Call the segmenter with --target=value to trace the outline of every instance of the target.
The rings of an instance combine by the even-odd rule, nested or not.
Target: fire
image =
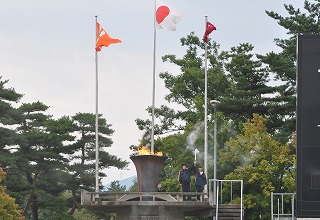
[[[163,156],[163,152],[159,151],[160,152],[152,152],[148,147],[142,146],[137,149],[140,156],[141,155],[152,155]]]

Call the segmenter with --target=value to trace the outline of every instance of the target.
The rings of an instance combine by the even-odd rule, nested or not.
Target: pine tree
[[[73,137],[69,135],[72,128],[72,123],[69,119],[64,117],[60,119],[55,120],[45,113],[49,107],[40,102],[33,102],[35,103],[23,104],[16,110],[20,113],[16,123],[16,133],[20,136],[17,145],[11,145],[6,147],[13,153],[11,153],[13,160],[11,165],[15,167],[16,172],[8,178],[7,184],[8,188],[13,195],[23,203],[24,209],[24,215],[31,215],[33,220],[39,220],[39,210],[45,208],[49,208],[46,199],[57,196],[66,189],[66,185],[64,181],[65,174],[64,169],[68,161],[62,153],[68,154],[68,147],[62,143],[66,141],[72,141]]]
[[[273,116],[270,120],[274,121],[278,118],[284,122],[278,124],[278,130],[277,135],[279,140],[286,142],[292,135],[295,130],[296,122],[295,124],[296,98],[296,43],[297,41],[296,36],[299,34],[320,34],[320,1],[316,0],[312,4],[311,1],[304,1],[304,10],[298,9],[290,4],[283,4],[289,16],[284,16],[272,11],[267,11],[268,16],[276,20],[278,24],[287,30],[288,38],[286,39],[275,39],[275,43],[281,50],[279,53],[271,52],[259,57],[261,61],[268,65],[270,72],[276,74],[275,79],[281,81],[282,85],[279,88],[279,94],[278,99],[282,101],[282,105],[274,106]]]
[[[246,121],[252,117],[254,113],[260,114],[267,118],[272,117],[273,113],[272,110],[274,105],[280,105],[277,95],[278,87],[267,85],[270,80],[268,69],[264,66],[262,62],[258,60],[252,52],[254,48],[252,44],[245,43],[235,47],[233,47],[228,51],[223,52],[222,56],[224,59],[224,65],[227,72],[227,75],[231,83],[231,85],[220,99],[221,103],[219,106],[219,111],[223,112],[226,116],[234,121],[236,125]],[[269,124],[270,131],[275,127],[277,122]]]
[[[77,207],[77,203],[80,192],[80,187],[89,190],[93,190],[95,186],[95,115],[91,113],[78,113],[72,117],[74,125],[74,133],[77,137],[75,141],[71,146],[74,152],[70,159],[72,163],[68,168],[68,172],[72,174],[69,178],[68,186],[72,193],[73,200],[72,204],[72,208],[69,212],[69,214],[73,214]],[[122,169],[127,166],[128,162],[108,153],[106,149],[112,145],[112,141],[110,137],[114,132],[111,128],[111,124],[107,124],[106,119],[99,115],[98,122],[99,138],[99,178],[106,176],[101,170],[107,169],[112,166]]]

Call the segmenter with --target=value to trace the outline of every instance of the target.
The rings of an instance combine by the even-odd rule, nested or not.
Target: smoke
[[[187,138],[187,149],[189,149],[192,153],[194,155],[196,148],[199,152],[197,155],[197,161],[203,161],[204,163],[204,137],[202,137],[204,128],[204,122],[200,122],[196,124],[193,131],[191,132],[190,133]],[[213,155],[208,152],[207,158],[208,166],[209,167],[213,167],[214,164]],[[203,140],[199,143],[201,143],[201,145],[197,144],[197,140],[200,138]],[[213,146],[208,143],[208,151]],[[203,164],[202,164],[203,166],[205,165]]]
[[[200,146],[196,144],[197,141],[201,134],[202,135],[204,134],[201,132],[204,128],[204,122],[200,122],[196,124],[193,131],[189,133],[189,134],[187,138],[187,149],[189,149],[192,153],[194,155],[196,148],[199,152],[197,155],[197,160],[203,160],[204,156],[204,145]]]
[[[253,161],[256,161],[259,156],[261,150],[261,146],[257,144],[251,147],[253,148],[249,151],[243,152],[243,153],[240,157],[240,164],[243,166],[248,166],[248,165],[253,163]],[[259,141],[258,139],[257,141]]]
[[[150,131],[145,133],[143,137],[144,140],[148,140],[148,142],[145,146],[149,148],[150,150],[151,144],[151,129]]]

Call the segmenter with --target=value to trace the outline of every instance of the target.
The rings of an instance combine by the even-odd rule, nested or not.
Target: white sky
[[[71,116],[78,112],[95,112],[95,15],[98,15],[99,22],[112,38],[120,38],[123,42],[103,49],[99,54],[99,113],[102,113],[115,131],[112,138],[114,142],[113,146],[108,149],[111,153],[131,162],[128,156],[132,153],[129,149],[130,144],[138,144],[142,134],[133,121],[137,118],[149,118],[145,110],[151,104],[152,83],[153,24],[154,0],[118,0],[114,1],[106,0],[0,0],[0,76],[9,80],[8,86],[14,88],[17,92],[25,94],[22,103],[31,102],[39,100],[50,106],[48,113],[53,114],[55,118],[65,115]],[[177,30],[173,32],[162,30],[157,31],[157,58],[156,65],[157,73],[165,71],[177,72],[177,68],[170,64],[161,62],[161,56],[168,54],[175,54],[181,57],[186,50],[180,46],[179,39],[193,31],[201,38],[204,32],[204,15],[208,16],[210,20],[218,29],[210,35],[226,50],[241,43],[249,42],[255,46],[255,52],[262,54],[273,50],[278,51],[273,42],[273,38],[286,38],[285,31],[272,19],[265,14],[265,10],[272,10],[286,16],[283,4],[292,4],[297,7],[302,7],[303,1],[295,0],[226,0],[222,1],[204,0],[167,0],[164,1],[183,13],[183,19],[177,26]],[[125,171],[110,169],[106,172],[108,176],[103,182],[107,182],[131,176],[136,173],[133,163],[130,163],[129,170]],[[163,96],[167,93],[162,82],[157,77],[156,90],[156,107],[164,103]]]

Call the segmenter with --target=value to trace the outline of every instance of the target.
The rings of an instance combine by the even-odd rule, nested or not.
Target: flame
[[[163,156],[163,152],[159,151],[160,152],[152,152],[148,147],[142,146],[137,149],[137,150],[140,156],[141,155],[152,155]]]

